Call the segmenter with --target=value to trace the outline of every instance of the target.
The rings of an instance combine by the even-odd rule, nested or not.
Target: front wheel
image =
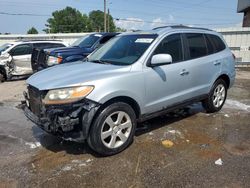
[[[218,79],[214,84],[209,94],[208,98],[203,101],[202,100],[202,104],[205,109],[208,113],[212,113],[217,112],[222,108],[225,102],[227,95],[227,86],[224,80],[222,79]]]
[[[5,81],[5,77],[4,72],[3,74],[0,70],[0,83]]]
[[[116,154],[124,150],[133,140],[136,124],[136,116],[134,111],[131,106],[125,103],[121,102],[117,102],[110,105],[103,109],[97,116],[92,125],[88,139],[88,143],[91,148],[96,152],[100,154],[105,156],[112,155]]]

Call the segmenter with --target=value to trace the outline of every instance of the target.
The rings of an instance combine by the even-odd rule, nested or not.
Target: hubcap
[[[113,149],[119,147],[125,143],[130,135],[131,134],[132,124],[131,120],[128,114],[122,111],[117,111],[108,116],[105,120],[102,126],[101,133],[101,139],[104,145],[109,148]]]
[[[224,85],[220,84],[215,88],[213,96],[213,104],[216,108],[220,107],[223,103],[225,98],[225,89]]]

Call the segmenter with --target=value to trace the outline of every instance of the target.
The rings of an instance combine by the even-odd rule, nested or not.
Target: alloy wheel
[[[225,99],[225,93],[226,93],[224,85],[220,84],[215,88],[213,95],[213,105],[217,108],[219,108],[223,103]]]
[[[107,147],[111,149],[117,148],[124,144],[128,139],[131,133],[132,127],[132,123],[131,119],[127,113],[122,111],[117,111],[108,116],[105,120],[102,126],[101,131],[101,139],[103,144]]]

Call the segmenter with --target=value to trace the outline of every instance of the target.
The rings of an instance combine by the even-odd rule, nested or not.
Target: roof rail
[[[211,29],[196,27],[192,27],[180,24],[181,25],[174,25],[164,26],[153,28],[153,30],[161,29],[165,28],[169,28],[170,26],[170,28],[179,29],[198,29],[212,31]]]
[[[57,40],[59,39],[55,40],[57,39],[39,39],[41,40],[37,39],[33,39],[20,38],[14,42],[31,42],[42,41],[46,41],[44,42],[49,41],[53,41],[62,42],[62,40]]]
[[[153,28],[152,30],[162,29],[165,28],[172,27],[170,26],[166,25],[168,26],[162,26]]]
[[[166,28],[170,28],[168,27],[175,28],[184,28],[185,26],[185,28],[189,27],[181,24],[179,25],[169,25],[157,27],[152,29],[153,30],[161,29]]]

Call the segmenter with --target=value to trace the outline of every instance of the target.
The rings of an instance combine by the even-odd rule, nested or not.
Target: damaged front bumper
[[[36,124],[41,128],[47,132],[56,136],[58,136],[64,139],[78,142],[82,142],[87,139],[91,123],[96,113],[100,106],[100,104],[90,100],[84,99],[78,102],[70,104],[58,105],[45,105],[41,103],[39,104],[34,104],[28,96],[27,93],[24,93],[25,101],[22,101],[22,107],[27,118]]]

